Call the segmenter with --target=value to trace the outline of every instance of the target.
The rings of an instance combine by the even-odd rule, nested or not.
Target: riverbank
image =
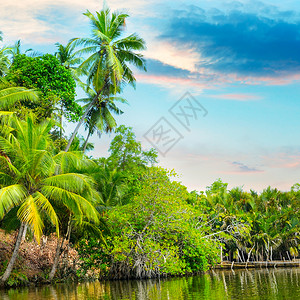
[[[14,286],[25,285],[29,283],[38,283],[47,282],[47,278],[53,264],[57,243],[57,238],[55,234],[53,234],[47,237],[42,237],[40,244],[32,239],[27,239],[22,242],[15,267],[7,283],[8,286]],[[57,276],[59,278],[63,278],[70,277],[72,274],[76,276],[76,265],[79,259],[77,251],[71,247],[66,246],[61,257],[61,262],[58,269]],[[13,251],[15,242],[17,235],[17,231],[10,233],[5,233],[5,231],[0,228],[0,275],[4,272],[5,267],[11,256]]]
[[[240,262],[223,262],[219,264],[218,264],[213,268],[218,269],[233,269],[262,268],[273,268],[282,267],[287,268],[296,267],[300,267],[300,259],[295,259],[297,260],[285,261],[260,261]]]
[[[24,240],[21,245],[17,261],[15,267],[6,286],[19,286],[31,284],[40,284],[49,283],[48,278],[54,259],[57,243],[57,238],[55,234],[46,237],[42,237],[40,245],[33,239]],[[63,282],[71,279],[77,282],[78,278],[77,272],[80,265],[79,254],[71,245],[66,245],[61,256],[60,262],[56,276],[56,282]],[[264,261],[234,262],[225,261],[214,266],[212,270],[225,270],[244,269],[281,268],[300,267],[300,259],[288,261]],[[17,235],[17,232],[7,233],[0,228],[0,276],[11,256]],[[95,276],[95,272],[99,275],[96,268],[93,268],[86,273],[86,279],[96,279],[100,276]]]

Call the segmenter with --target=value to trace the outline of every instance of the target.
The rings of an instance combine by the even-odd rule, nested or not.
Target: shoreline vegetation
[[[248,192],[239,187],[228,189],[228,184],[219,179],[214,182],[203,191],[188,191],[173,170],[167,170],[158,166],[156,149],[144,150],[136,138],[132,128],[117,124],[117,116],[123,113],[121,109],[128,101],[122,97],[122,90],[128,85],[135,86],[135,78],[131,67],[146,71],[146,62],[141,53],[146,47],[144,40],[135,33],[126,36],[125,26],[128,15],[121,12],[112,12],[105,7],[94,14],[88,11],[84,14],[91,23],[91,37],[74,38],[65,46],[57,43],[57,52],[53,54],[39,54],[29,50],[22,53],[20,40],[13,46],[0,48],[0,277],[0,286],[16,286],[33,283],[94,279],[139,279],[189,275],[204,272],[228,261],[250,266],[255,262],[290,261],[299,259],[300,223],[300,184],[293,185],[289,191],[283,192],[269,186],[259,194],[252,190]],[[87,154],[93,147],[88,138],[95,133],[99,135],[114,132],[107,157],[94,158]],[[70,138],[65,133],[65,122],[77,123],[76,129]],[[86,94],[86,99],[75,99],[75,88],[82,88]],[[77,133],[81,126],[87,131],[85,139]]]

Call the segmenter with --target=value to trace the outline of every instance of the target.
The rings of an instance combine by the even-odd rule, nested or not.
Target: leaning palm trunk
[[[94,98],[92,102],[90,103],[85,112],[78,123],[67,145],[65,149],[65,152],[68,152],[73,141],[76,135],[77,134],[80,127],[84,121],[87,115],[90,110],[94,105],[96,102],[98,98],[100,93],[97,93],[97,94]]]
[[[9,263],[3,275],[0,280],[1,280],[1,284],[4,284],[8,279],[9,278],[14,266],[15,262],[17,258],[20,247],[22,240],[23,235],[26,234],[27,228],[27,224],[26,224],[22,222],[19,230],[13,253]]]
[[[90,139],[91,131],[89,130],[88,134],[85,141],[83,149],[83,153],[85,153],[88,143],[89,137]]]

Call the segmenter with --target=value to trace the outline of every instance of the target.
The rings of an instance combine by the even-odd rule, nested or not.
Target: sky
[[[135,32],[145,39],[148,49],[142,53],[147,61],[147,72],[135,70],[137,81],[136,89],[127,87],[122,95],[130,104],[121,106],[125,114],[117,117],[117,123],[132,127],[144,149],[155,148],[159,151],[159,165],[176,171],[181,181],[190,190],[203,190],[218,178],[229,184],[229,189],[236,186],[261,191],[268,186],[286,191],[294,184],[300,182],[300,6],[297,0],[229,1],[203,0],[199,1],[111,0],[105,2],[113,10],[123,10],[131,16],[126,20],[127,35]],[[96,0],[19,0],[15,1],[1,0],[0,29],[3,33],[3,45],[9,45],[21,38],[23,50],[30,48],[45,53],[55,53],[55,42],[65,44],[73,37],[89,37],[90,25],[83,13],[88,9],[93,13],[103,8],[103,2]],[[114,135],[91,138],[95,144],[95,148],[90,154],[96,157],[107,156],[109,144]],[[74,125],[68,125],[68,132],[73,131]],[[87,135],[82,129],[81,134]]]

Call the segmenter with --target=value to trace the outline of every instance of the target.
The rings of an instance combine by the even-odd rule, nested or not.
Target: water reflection
[[[164,300],[168,299],[172,300],[201,299],[287,299],[300,299],[300,285],[299,281],[300,271],[299,267],[290,269],[268,269],[250,270],[224,271],[214,271],[201,275],[192,277],[174,278],[163,280],[97,282],[80,284],[60,284],[52,286],[46,286],[34,288],[12,289],[5,291],[0,291],[0,299],[7,300],[36,300],[45,299],[58,300],[62,299],[73,300],[92,300],[96,299],[103,300],[118,300],[122,299],[131,300]]]

